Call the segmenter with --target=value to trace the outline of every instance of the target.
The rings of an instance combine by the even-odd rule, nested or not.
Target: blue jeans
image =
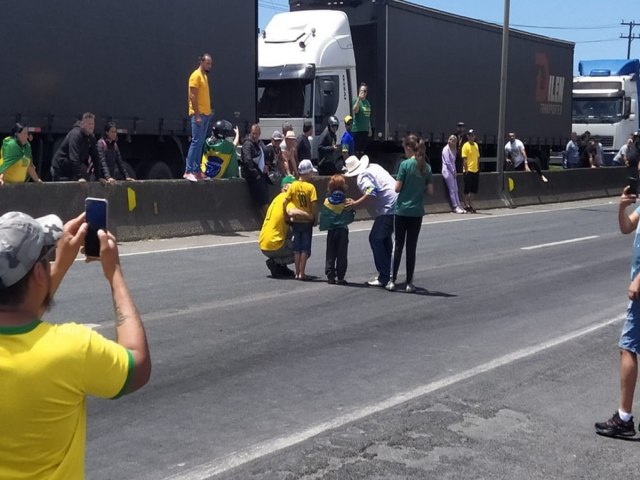
[[[626,319],[622,331],[618,346],[622,349],[629,351],[635,354],[640,354],[640,301],[630,301],[628,305]]]
[[[191,119],[192,137],[186,160],[186,164],[185,173],[196,173],[201,171],[201,162],[204,145],[211,117],[210,115],[200,115],[201,120],[200,124],[196,123],[194,114],[189,118]]]
[[[385,284],[389,281],[391,272],[391,259],[393,244],[392,238],[394,227],[394,214],[388,215],[380,215],[374,219],[374,223],[370,232],[369,239],[370,245],[373,253],[375,266],[379,274],[378,279],[381,283]]]

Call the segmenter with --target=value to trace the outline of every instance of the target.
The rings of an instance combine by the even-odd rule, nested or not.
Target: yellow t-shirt
[[[133,374],[134,360],[130,351],[83,325],[73,324],[56,325],[35,321],[23,327],[0,327],[0,479],[32,479],[63,480],[84,478],[84,462],[86,430],[86,394],[110,399],[121,394]]]
[[[211,109],[210,92],[209,90],[208,77],[198,68],[189,76],[188,102],[189,110],[189,116],[195,115],[195,111],[192,104],[190,94],[190,88],[197,88],[197,104],[199,113],[205,115],[211,115]]]
[[[25,156],[12,165],[6,170],[4,172],[4,183],[24,183],[28,175],[28,168],[31,163],[31,159]]]
[[[286,197],[286,193],[282,192],[275,197],[268,208],[262,227],[259,234],[259,248],[264,251],[276,251],[283,247],[286,240],[289,227],[284,219],[283,204]]]
[[[286,193],[289,200],[295,207],[304,211],[313,217],[313,210],[312,206],[313,202],[317,202],[317,193],[315,187],[312,183],[302,180],[297,180],[292,183]]]
[[[479,158],[480,156],[479,151],[478,144],[474,142],[473,144],[466,142],[462,148],[461,155],[464,160],[466,157],[467,172],[475,173],[479,171]]]

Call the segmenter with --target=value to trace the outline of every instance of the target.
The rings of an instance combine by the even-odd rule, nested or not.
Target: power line
[[[568,27],[560,26],[545,26],[535,25],[513,24],[509,25],[519,28],[529,28],[542,29],[565,30],[600,30],[607,29],[618,28],[618,24],[612,25],[590,26],[576,27],[572,26]]]
[[[627,36],[620,34],[620,38],[626,38],[628,41],[627,59],[630,59],[631,43],[634,39],[636,39],[640,38],[640,35],[632,34],[633,28],[636,26],[640,25],[640,23],[637,23],[633,21],[629,22],[625,22],[623,21],[622,20],[621,25],[629,26],[629,32]]]

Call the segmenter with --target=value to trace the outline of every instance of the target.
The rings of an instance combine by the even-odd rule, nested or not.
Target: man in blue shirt
[[[343,159],[346,161],[347,158],[354,155],[355,149],[355,142],[351,132],[352,128],[353,119],[350,115],[346,115],[344,119],[345,125],[346,130],[341,139],[341,148]]]
[[[567,143],[564,154],[564,168],[578,168],[580,161],[580,155],[578,138],[576,132],[571,132],[571,140]]]

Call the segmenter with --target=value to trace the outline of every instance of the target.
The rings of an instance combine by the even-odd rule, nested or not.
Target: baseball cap
[[[465,125],[465,123],[461,121],[457,123],[457,126],[460,127],[464,127]]]
[[[271,138],[275,140],[283,140],[284,138],[283,134],[278,130],[275,130],[273,133]]]
[[[351,124],[353,120],[352,116],[350,115],[346,115],[344,118],[344,123],[347,124]]]
[[[23,212],[8,212],[0,217],[0,289],[6,288],[15,284],[25,276],[42,256],[43,249],[55,246],[63,231],[63,224],[60,218],[55,215],[49,215],[35,219]]]
[[[281,189],[285,185],[293,183],[295,181],[295,177],[292,175],[286,175],[288,176],[284,176],[281,181]]]
[[[475,130],[473,129],[469,129],[467,133],[470,135],[475,135]]]
[[[306,160],[302,160],[298,166],[298,172],[303,175],[308,173],[317,172],[317,170],[313,165],[311,161],[312,160],[304,159]]]

